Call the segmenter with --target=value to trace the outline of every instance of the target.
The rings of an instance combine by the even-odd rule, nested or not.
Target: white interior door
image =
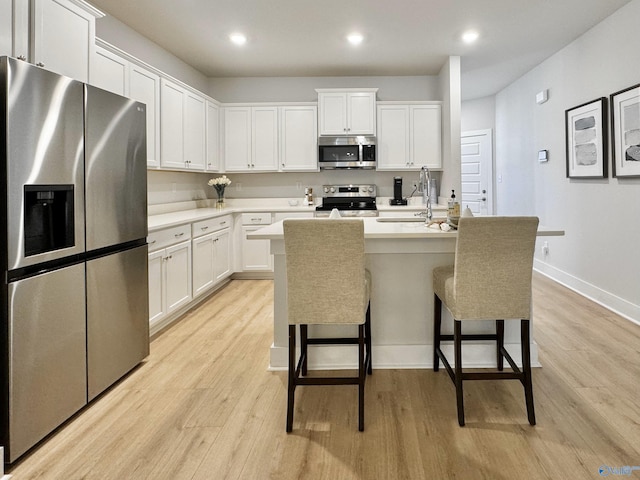
[[[475,215],[494,215],[493,200],[493,172],[492,149],[492,133],[490,129],[462,133],[461,138],[461,185],[462,189],[461,204],[462,210],[468,206]]]

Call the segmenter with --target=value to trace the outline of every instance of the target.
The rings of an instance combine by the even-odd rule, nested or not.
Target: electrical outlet
[[[542,250],[543,255],[547,256],[549,253],[549,245],[547,241],[546,241],[543,243]]]
[[[238,182],[237,183],[236,181],[235,186],[237,192],[241,192],[242,190],[242,183]]]
[[[296,189],[298,190],[302,190],[302,183],[301,181],[297,181],[296,184]]]

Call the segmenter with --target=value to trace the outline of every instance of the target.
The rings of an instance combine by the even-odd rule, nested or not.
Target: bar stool
[[[538,221],[538,217],[462,217],[459,222],[454,265],[435,268],[433,272],[434,306],[434,371],[439,371],[439,359],[443,363],[456,388],[458,420],[460,426],[464,426],[463,380],[477,380],[518,379],[524,388],[528,420],[531,425],[535,425],[535,418],[531,372],[529,323],[531,312],[531,288],[533,259]],[[497,372],[462,372],[462,342],[467,340],[495,340],[497,349]],[[521,319],[522,370],[518,367],[504,347],[504,319]],[[496,334],[461,334],[461,322],[489,319],[496,321]],[[441,335],[441,319],[442,303],[450,311],[454,319],[454,335]],[[440,348],[442,340],[453,340],[455,363],[453,370]],[[507,373],[503,371],[503,359],[507,359],[512,371]]]
[[[364,237],[364,225],[361,220],[327,219],[293,219],[283,220],[287,282],[287,306],[289,329],[288,388],[286,431],[292,432],[295,390],[298,385],[358,385],[359,430],[364,431],[364,389],[366,373],[372,374],[371,360],[370,275],[365,268]],[[333,344],[358,344],[358,377],[307,377],[308,345],[328,345]],[[358,336],[346,338],[308,338],[308,325],[341,325],[358,324]],[[296,366],[296,325],[299,325],[301,346],[299,359]]]

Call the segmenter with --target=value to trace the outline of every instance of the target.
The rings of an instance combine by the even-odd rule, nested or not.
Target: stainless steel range
[[[377,190],[376,185],[368,184],[360,184],[356,185],[350,184],[348,185],[323,185],[323,192],[322,205],[316,207],[315,217],[327,217],[334,208],[338,209],[343,217],[361,217],[365,216],[372,217],[378,216],[376,201]]]

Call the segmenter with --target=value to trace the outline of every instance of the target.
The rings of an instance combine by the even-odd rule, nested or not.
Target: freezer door
[[[6,175],[7,201],[2,203],[6,210],[7,228],[8,271],[15,269],[84,252],[84,163],[83,84],[15,59],[4,57],[0,62],[1,78],[5,79],[7,91],[6,119],[0,119],[0,128],[6,128]]]
[[[143,360],[149,353],[148,290],[147,255],[147,245],[96,259],[87,262],[87,337],[88,359],[88,399],[93,399]]]
[[[9,376],[9,462],[12,462],[85,405],[87,401],[86,376],[85,265],[79,264],[11,283],[8,287],[9,299]]]
[[[86,241],[87,251],[147,237],[147,185],[146,154],[146,118],[145,105],[86,84],[85,140],[86,156]]]

